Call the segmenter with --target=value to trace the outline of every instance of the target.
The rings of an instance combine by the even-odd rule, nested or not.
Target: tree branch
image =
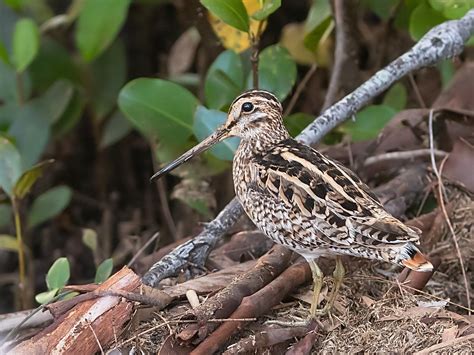
[[[409,72],[434,64],[441,60],[453,57],[461,53],[464,47],[464,43],[474,34],[474,10],[470,10],[464,17],[459,20],[448,21],[433,28],[411,49],[377,73],[353,92],[326,110],[296,138],[306,144],[314,144],[332,129],[353,115],[375,97]],[[143,277],[143,282],[151,286],[156,286],[161,280],[175,275],[181,270],[191,265],[203,265],[210,251],[221,237],[232,227],[244,212],[238,201],[235,197],[204,230],[195,238],[179,246],[155,264]]]

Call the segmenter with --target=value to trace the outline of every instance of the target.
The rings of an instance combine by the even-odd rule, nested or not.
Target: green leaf
[[[0,250],[2,250],[18,252],[18,242],[16,238],[12,236],[8,235],[0,235]]]
[[[121,91],[119,95],[119,107],[132,124],[146,136],[151,139],[155,139],[158,137],[162,144],[177,147],[182,147],[192,134],[193,128],[193,117],[198,101],[189,91],[182,87],[171,82],[159,79],[154,79],[140,78],[129,82]]]
[[[429,0],[430,5],[436,10],[442,13],[446,18],[451,19],[458,19],[464,16],[470,9],[474,8],[474,0]]]
[[[198,106],[195,113],[194,132],[197,138],[201,141],[214,132],[218,126],[222,125],[226,120],[227,116],[224,112],[205,108],[204,106]],[[235,137],[229,138],[211,148],[210,151],[216,157],[223,160],[232,160],[235,151],[239,144],[239,139]]]
[[[57,120],[54,124],[52,128],[55,138],[57,138],[65,134],[75,127],[75,126],[80,119],[85,106],[85,100],[82,94],[75,90],[71,99],[68,105],[63,113]]]
[[[307,18],[305,22],[305,36],[304,43],[307,48],[312,51],[316,51],[320,40],[323,35],[329,26],[332,20],[331,15],[331,9],[330,5],[329,0],[313,0],[313,3],[311,7]]]
[[[296,113],[289,115],[284,118],[284,123],[289,132],[292,137],[296,137],[304,128],[312,122],[313,122],[314,118],[313,116],[306,113],[299,112],[301,113]]]
[[[67,283],[70,277],[70,267],[68,259],[64,257],[61,257],[56,260],[50,268],[46,276],[46,282],[48,290],[60,289],[67,285]]]
[[[77,65],[73,60],[73,56],[58,42],[50,38],[45,38],[42,42],[41,47],[38,54],[28,69],[34,87],[37,91],[42,92],[48,89],[54,83],[61,79],[74,83],[79,83],[80,71]]]
[[[74,89],[71,83],[65,80],[58,80],[52,84],[43,95],[30,101],[27,105],[31,111],[31,118],[41,115],[49,124],[53,124],[57,122],[66,109],[74,93]]]
[[[201,0],[202,5],[207,9],[214,15],[220,19],[227,24],[240,30],[244,32],[249,32],[249,20],[247,12],[242,0]]]
[[[22,166],[21,157],[18,151],[14,145],[5,137],[0,136],[0,186],[10,197],[12,196],[13,188],[21,175]]]
[[[206,102],[209,107],[215,109],[220,109],[231,104],[234,99],[244,90],[244,72],[241,58],[234,52],[230,50],[226,50],[220,54],[212,64],[208,70],[205,82],[205,92]]]
[[[407,93],[406,89],[404,85],[400,83],[396,83],[390,88],[384,97],[383,104],[384,105],[391,107],[395,110],[399,111],[403,110],[406,106],[407,102]]]
[[[117,40],[99,57],[95,61],[90,64],[90,79],[87,85],[89,88],[91,104],[95,114],[95,119],[100,121],[113,110],[117,103],[118,95],[126,80],[126,58],[125,49],[122,41]]]
[[[119,141],[130,133],[132,129],[130,123],[123,115],[120,111],[116,111],[113,115],[107,122],[104,129],[100,144],[100,148],[103,149],[112,145]]]
[[[24,172],[16,183],[14,187],[13,192],[14,196],[19,199],[23,199],[30,190],[33,185],[42,174],[45,167],[53,163],[55,161],[52,159],[41,162]]]
[[[437,25],[445,21],[446,19],[444,16],[432,8],[424,2],[423,2],[414,9],[410,17],[409,31],[413,39],[417,41],[432,28]]]
[[[21,19],[16,24],[13,36],[13,45],[12,62],[18,72],[23,72],[33,60],[38,52],[40,37],[39,30],[36,24],[30,19]]]
[[[7,50],[3,43],[0,40],[0,58],[5,64],[9,64],[10,63],[8,51]]]
[[[84,59],[88,61],[91,61],[104,51],[114,40],[122,26],[126,18],[130,0],[85,0],[83,7],[78,19],[75,37],[76,43]]]
[[[54,299],[54,298],[57,294],[59,290],[59,288],[58,288],[40,293],[35,296],[35,300],[40,304],[44,304],[48,303]]]
[[[349,134],[353,141],[359,141],[368,140],[376,138],[385,125],[389,122],[396,113],[394,109],[388,106],[380,105],[373,105],[365,108],[357,114],[355,122],[348,122],[341,127],[342,131]]]
[[[291,90],[295,83],[297,74],[297,68],[296,64],[290,55],[288,50],[278,45],[273,45],[266,48],[261,52],[259,60],[259,88],[272,92],[281,102],[285,99]],[[247,88],[251,89],[252,77],[250,72],[247,83]]]
[[[25,0],[4,0],[5,4],[9,6],[13,9],[17,11],[20,11],[23,6],[25,2]]]
[[[12,215],[12,210],[10,205],[4,204],[0,204],[0,228],[2,228],[9,225],[11,223]]]
[[[97,267],[94,283],[99,284],[100,284],[106,281],[111,274],[113,269],[113,260],[114,259],[110,258],[105,260]]]
[[[261,21],[267,19],[269,15],[270,15],[274,12],[279,8],[281,7],[281,0],[264,0],[263,7],[259,10],[257,12],[253,13],[251,17],[256,20]]]
[[[445,88],[448,86],[452,79],[455,73],[455,69],[452,60],[444,60],[440,62],[437,65],[441,75],[442,87]]]
[[[19,99],[17,87],[17,75],[14,69],[0,60],[0,100],[6,103],[19,103]],[[23,85],[23,91],[24,99],[29,99],[31,92],[31,81],[27,71],[21,74],[21,78]]]
[[[28,214],[28,227],[32,228],[56,216],[64,210],[69,204],[73,193],[69,187],[63,185],[52,188],[36,198],[33,203]]]
[[[95,230],[87,228],[82,229],[82,241],[87,247],[91,249],[92,252],[95,252],[97,249],[97,234]]]

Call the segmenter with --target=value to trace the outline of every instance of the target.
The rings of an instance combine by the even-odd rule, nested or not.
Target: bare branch
[[[353,92],[329,108],[303,131],[296,139],[307,144],[315,144],[332,129],[349,118],[379,94],[405,75],[422,67],[432,65],[442,60],[456,56],[463,50],[464,44],[474,33],[474,10],[470,10],[464,17],[459,20],[448,21],[433,28],[411,49],[377,73]],[[162,280],[175,275],[181,270],[191,264],[198,265],[203,265],[210,251],[218,241],[235,223],[244,211],[235,197],[204,230],[195,238],[179,246],[155,264],[143,277],[143,282],[154,287]]]

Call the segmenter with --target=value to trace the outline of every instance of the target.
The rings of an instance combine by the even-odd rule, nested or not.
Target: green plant
[[[47,291],[39,293],[35,296],[35,300],[40,304],[45,304],[53,300],[68,283],[70,276],[70,265],[68,259],[64,257],[61,257],[56,260],[49,269],[45,279],[47,288]],[[95,276],[94,283],[99,284],[104,282],[111,274],[113,267],[113,263],[112,259],[106,259],[97,267]],[[73,292],[66,295],[67,298],[74,297],[78,293]]]

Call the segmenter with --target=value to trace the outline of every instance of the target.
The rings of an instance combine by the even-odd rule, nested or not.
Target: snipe
[[[155,174],[153,179],[173,169],[227,137],[236,136],[242,138],[233,161],[233,180],[236,194],[251,220],[270,238],[302,255],[309,263],[313,274],[314,288],[311,316],[325,314],[332,306],[345,273],[339,255],[351,255],[371,259],[381,260],[404,266],[417,271],[429,271],[433,268],[431,264],[413,243],[418,243],[420,230],[405,225],[387,212],[377,198],[363,182],[350,170],[320,153],[316,150],[291,138],[282,121],[282,105],[274,95],[265,91],[253,90],[244,93],[235,99],[230,108],[226,122],[209,137]],[[316,308],[322,284],[323,275],[315,261],[321,256],[335,256],[334,287],[323,310]]]

